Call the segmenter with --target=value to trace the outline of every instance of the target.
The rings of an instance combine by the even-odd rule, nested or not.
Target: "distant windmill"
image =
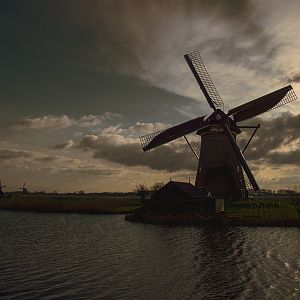
[[[25,186],[25,182],[24,182],[22,187],[20,188],[19,188],[23,193],[27,193],[27,188]]]
[[[6,188],[6,185],[2,185],[1,180],[0,181],[0,197],[3,197],[4,195],[3,189]]]
[[[198,166],[195,185],[196,187],[203,188],[214,196],[235,199],[237,200],[248,195],[247,190],[251,190],[258,191],[259,187],[243,155],[250,142],[259,126],[240,126],[239,124],[244,121],[281,106],[297,99],[291,85],[289,85],[271,93],[229,110],[226,114],[224,111],[224,104],[210,77],[198,51],[184,55],[186,61],[198,83],[209,105],[214,111],[209,115],[199,117],[165,130],[140,137],[141,144],[144,152],[179,138],[184,137],[198,159]],[[236,142],[236,136],[241,133],[241,128],[255,128],[253,133],[242,152]],[[201,136],[201,148],[199,157],[190,144],[185,136],[194,132]]]

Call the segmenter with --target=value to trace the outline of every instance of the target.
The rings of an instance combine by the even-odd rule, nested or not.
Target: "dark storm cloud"
[[[1,3],[0,20],[5,26],[0,27],[3,38],[0,53],[4,89],[0,91],[2,98],[10,98],[12,104],[18,107],[25,103],[24,107],[16,113],[30,115],[39,112],[55,115],[68,114],[72,109],[72,117],[83,113],[87,114],[116,108],[118,112],[141,122],[140,115],[151,120],[164,120],[166,114],[180,121],[180,114],[175,112],[172,106],[179,108],[189,105],[196,106],[191,100],[177,95],[143,85],[144,81],[172,92],[176,82],[173,75],[177,73],[177,66],[173,71],[174,59],[183,62],[182,53],[199,48],[220,58],[224,61],[234,61],[252,66],[250,56],[264,57],[268,57],[273,46],[267,45],[268,38],[257,20],[261,19],[261,13],[253,1],[224,0],[158,1],[142,1],[138,0],[118,1],[98,0],[34,1],[10,1],[5,4]],[[220,34],[210,33],[209,28],[219,23]],[[10,91],[12,83],[19,88],[13,95]],[[253,41],[247,46],[241,45],[238,41]],[[200,23],[205,18],[205,26]],[[138,81],[134,81],[133,77],[139,77]],[[125,77],[119,73],[131,75]],[[151,115],[146,113],[152,109]],[[168,76],[172,70],[173,76]],[[180,87],[179,92],[185,92]],[[178,82],[182,79],[179,75]]]
[[[289,113],[284,113],[278,117],[270,120],[252,119],[251,124],[260,123],[262,127],[257,132],[249,147],[247,149],[245,155],[248,160],[259,160],[261,159],[272,164],[300,164],[300,156],[298,150],[292,150],[284,152],[278,150],[279,147],[286,146],[300,139],[300,115],[293,115]],[[239,141],[241,148],[247,143],[247,139],[243,139]]]
[[[171,172],[183,169],[194,170],[197,168],[197,162],[187,144],[173,143],[164,145],[154,150],[144,153],[141,148],[139,142],[133,139],[127,139],[119,135],[103,135],[101,136],[87,135],[78,143],[77,148],[85,150],[92,150],[94,158],[104,159],[122,164],[126,166],[147,166],[156,170],[166,170]]]
[[[286,164],[299,165],[300,163],[300,149],[295,150],[286,152],[273,152],[269,154],[268,154],[267,158],[270,163],[275,164]]]
[[[25,158],[32,157],[32,154],[30,152],[21,150],[11,149],[0,149],[0,160],[7,160],[21,158]]]
[[[254,58],[257,65],[264,62],[264,58],[269,58],[276,52],[277,44],[266,34],[259,22],[263,15],[253,1],[249,0],[240,1],[236,0],[225,1],[221,0],[213,1],[207,0],[177,1],[150,1],[131,0],[127,1],[93,1],[87,6],[80,1],[72,4],[74,15],[73,23],[77,21],[81,26],[90,26],[94,28],[102,24],[101,29],[98,33],[97,39],[99,43],[99,58],[101,62],[101,67],[105,66],[130,71],[138,70],[148,72],[140,69],[145,67],[142,60],[151,57],[154,64],[159,56],[169,56],[177,48],[181,48],[181,52],[190,47],[202,49],[200,51],[213,53],[223,61],[241,63],[252,67]],[[210,37],[205,30],[197,22],[202,19],[209,17],[212,28],[216,24],[225,24],[223,33],[216,38],[213,33]],[[88,20],[80,14],[77,6],[87,12],[86,16],[93,16]],[[164,45],[167,41],[169,44],[167,53]],[[174,36],[173,32],[179,32]]]

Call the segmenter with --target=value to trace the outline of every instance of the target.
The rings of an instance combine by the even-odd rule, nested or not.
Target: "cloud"
[[[160,147],[154,150],[144,153],[141,148],[140,144],[137,139],[125,137],[121,135],[104,134],[102,135],[87,135],[80,140],[77,145],[77,148],[85,150],[92,150],[94,158],[103,159],[122,164],[126,166],[147,166],[155,170],[166,170],[172,172],[179,170],[195,170],[197,167],[197,162],[186,143],[179,140]]]
[[[103,164],[98,162],[93,162],[85,160],[78,159],[74,159],[66,156],[48,156],[46,155],[42,157],[35,160],[44,164],[37,167],[42,170],[48,169],[49,172],[61,174],[63,173],[74,174],[78,174],[96,176],[107,176],[112,175],[120,171],[115,168]]]
[[[0,149],[0,160],[2,163],[2,169],[11,171],[14,170],[20,171],[25,170],[31,174],[44,174],[45,172],[53,174],[54,173],[58,174],[59,176],[64,173],[73,174],[92,175],[97,176],[112,175],[120,172],[119,168],[115,168],[97,161],[85,160],[73,158],[63,155],[49,155],[43,152],[31,151],[27,151],[15,149]]]
[[[0,149],[0,160],[5,161],[3,160],[8,160],[20,158],[27,158],[32,157],[32,153],[28,151],[13,149]]]
[[[102,1],[100,6],[96,1],[88,8],[80,2],[74,4],[89,12],[89,20],[76,13],[73,17],[77,24],[94,28],[99,26],[97,39],[99,43],[98,60],[98,68],[129,74],[142,79],[149,84],[178,94],[195,98],[203,97],[183,58],[183,54],[199,49],[205,60],[209,62],[209,70],[222,90],[226,86],[232,84],[233,78],[236,73],[232,67],[233,71],[230,76],[224,76],[219,70],[234,65],[238,71],[242,67],[247,70],[246,76],[252,76],[253,80],[263,68],[270,71],[272,59],[276,55],[280,45],[270,34],[266,33],[263,25],[260,21],[264,15],[255,1],[248,0],[242,1],[233,0],[225,1],[220,0],[214,1],[202,0],[180,1],[146,1],[130,0],[125,2],[119,1]],[[243,84],[255,88],[247,81]],[[106,12],[113,12],[114,18]]]
[[[277,118],[266,120],[257,118],[252,120],[255,123],[261,123],[261,127],[257,132],[249,147],[247,149],[245,155],[248,160],[263,160],[266,162],[273,164],[291,164],[300,162],[298,148],[300,145],[300,115],[294,115],[290,113],[283,113]],[[241,147],[247,143],[248,138],[243,138],[239,142]],[[249,137],[250,133],[248,133],[248,137]]]
[[[242,95],[249,89],[252,93],[256,87],[248,78],[255,80],[258,76],[262,77],[261,72],[263,68],[268,74],[273,67],[273,61],[276,56],[281,45],[279,41],[267,32],[268,28],[264,27],[267,11],[263,10],[264,5],[254,0],[217,0],[213,1],[205,0],[174,1],[170,0],[154,0],[150,1],[140,0],[117,1],[103,0],[91,0],[88,5],[80,0],[76,0],[63,3],[64,8],[57,17],[68,22],[68,28],[73,28],[78,32],[88,32],[92,37],[92,47],[83,51],[80,44],[78,56],[88,65],[86,67],[112,73],[126,74],[140,79],[149,85],[196,99],[204,99],[197,84],[183,58],[183,54],[199,49],[208,64],[208,69],[222,93],[229,100],[236,94],[235,90],[231,93],[223,93],[227,86],[235,85],[235,89]],[[242,88],[236,82],[235,75],[242,68],[246,78]],[[226,76],[219,70],[230,67],[232,72]],[[268,84],[275,83],[271,73]],[[87,63],[87,56],[94,59]]]
[[[102,124],[106,121],[111,121],[120,118],[121,116],[120,114],[108,112],[103,113],[105,114],[99,115],[94,115],[90,114],[90,115],[83,116],[76,121],[76,125],[83,127],[91,127]]]
[[[60,171],[60,172],[65,173],[69,173],[86,175],[95,176],[110,176],[118,173],[118,170],[104,166],[87,165],[85,166],[78,166],[72,167],[74,166],[62,168]]]
[[[170,124],[157,122],[152,123],[148,123],[138,122],[136,124],[131,126],[127,129],[126,128],[125,133],[131,136],[139,136],[155,132],[163,130],[171,126]]]
[[[126,166],[147,166],[154,170],[166,170],[172,172],[180,170],[196,170],[197,162],[183,139],[179,139],[171,143],[166,144],[148,152],[143,152],[139,142],[135,137],[142,133],[146,134],[160,128],[165,128],[167,124],[135,123],[137,124],[124,128],[118,127],[114,130],[104,130],[98,134],[94,134],[86,135],[79,140],[74,147],[88,151],[92,151],[94,158],[103,159],[122,164]],[[251,121],[255,123],[261,123],[261,127],[256,134],[245,154],[246,158],[254,167],[259,168],[255,163],[276,165],[285,164],[300,164],[300,152],[298,149],[300,145],[300,115],[294,115],[290,113],[283,113],[279,117],[272,119],[266,119],[256,118]],[[193,134],[188,137],[194,148],[198,151],[199,145],[199,137]],[[251,133],[249,131],[244,133],[238,141],[241,148],[245,145]]]
[[[292,74],[294,75],[292,76],[288,79],[288,82],[292,82],[299,83],[300,81],[300,73],[296,74]]]
[[[40,117],[33,118],[27,117],[19,121],[10,128],[18,130],[29,129],[40,129],[38,130],[47,129],[58,129],[65,128],[73,126],[86,127],[91,127],[102,124],[107,121],[111,121],[122,116],[119,114],[108,112],[103,113],[105,114],[99,115],[86,115],[79,118],[78,119],[72,118],[66,115],[58,116],[49,115]]]
[[[31,129],[54,129],[70,127],[76,123],[76,121],[66,115],[63,115],[58,117],[50,115],[45,116],[33,118],[27,117],[19,121],[11,127],[16,130]]]
[[[59,159],[57,158],[59,157],[46,155],[45,156],[39,157],[35,159],[36,161],[44,163],[53,162]]]
[[[267,158],[268,162],[275,164],[283,164],[300,165],[300,150],[298,149],[299,150],[281,152],[277,151],[272,152],[268,154]]]
[[[52,146],[50,146],[50,149],[57,150],[64,150],[69,149],[73,147],[75,143],[74,142],[71,138],[70,140],[68,140],[60,144],[56,144]]]
[[[122,128],[120,124],[114,126],[110,126],[97,131],[102,133],[103,134],[107,134],[120,135],[133,137],[137,137],[151,133],[163,130],[168,128],[172,126],[171,124],[167,123],[156,122],[152,123],[136,122],[135,124],[130,126],[127,128]]]

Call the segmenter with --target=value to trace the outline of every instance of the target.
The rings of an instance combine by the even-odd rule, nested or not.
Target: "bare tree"
[[[141,202],[145,201],[146,197],[150,194],[151,190],[149,188],[146,184],[137,184],[135,189],[134,192],[140,197],[141,201]]]
[[[151,192],[154,193],[159,190],[165,185],[164,182],[155,182],[150,188]]]

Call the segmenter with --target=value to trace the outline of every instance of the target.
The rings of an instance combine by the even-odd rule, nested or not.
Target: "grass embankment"
[[[232,220],[242,221],[250,223],[278,224],[278,225],[286,223],[286,224],[293,223],[300,223],[300,200],[294,200],[282,199],[274,200],[254,199],[256,200],[241,201],[229,204],[225,208],[225,213],[226,217]]]
[[[179,225],[197,225],[220,226],[293,226],[300,227],[300,199],[296,200],[268,200],[258,199],[257,200],[239,201],[226,205],[224,213],[209,214],[205,215],[196,212],[176,213],[160,214],[142,209],[131,215],[126,216],[126,220],[141,222],[156,224]]]
[[[139,202],[137,198],[133,196],[108,196],[102,197],[104,196],[66,195],[52,195],[48,194],[44,195],[35,195],[31,194],[25,195],[20,195],[16,194],[9,197],[0,199],[0,209],[5,210],[30,211],[45,212],[83,213],[98,214],[105,214],[128,213],[132,212],[139,206]]]

